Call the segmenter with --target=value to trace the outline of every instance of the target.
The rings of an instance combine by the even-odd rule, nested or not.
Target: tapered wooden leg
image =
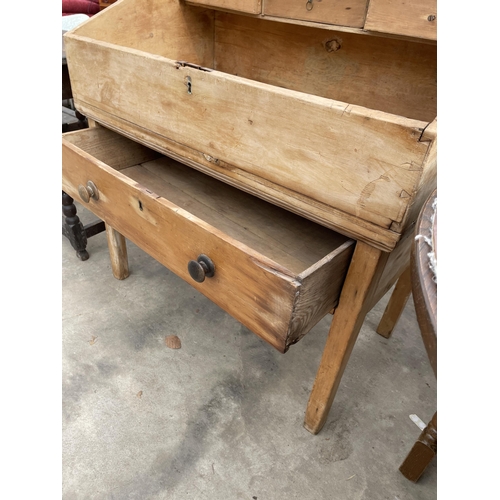
[[[341,379],[358,334],[370,305],[371,299],[383,271],[389,255],[362,242],[358,242],[356,246],[341,294],[338,306],[334,313],[329,333],[320,364],[307,406],[304,424],[305,428],[313,434],[317,434],[322,428],[326,420]]]
[[[437,450],[437,411],[427,426],[422,432],[399,469],[404,476],[411,481],[417,482],[431,461],[436,456]]]
[[[129,276],[128,260],[126,242],[124,236],[110,226],[106,224],[106,233],[113,275],[116,279],[123,280]]]
[[[386,338],[390,337],[403,311],[411,293],[411,273],[410,266],[402,273],[402,274],[398,280],[376,331],[381,335]]]

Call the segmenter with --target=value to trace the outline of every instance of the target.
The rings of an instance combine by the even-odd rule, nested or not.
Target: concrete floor
[[[321,433],[314,437],[302,427],[305,409],[332,317],[325,317],[309,334],[283,356],[195,290],[128,241],[130,277],[120,282],[112,277],[104,232],[88,240],[89,261],[80,262],[68,241],[62,237],[63,297],[63,475],[62,498],[66,500],[87,499],[112,499],[323,500],[424,500],[437,498],[437,468],[435,459],[417,484],[407,481],[397,469],[421,431],[408,417],[415,413],[426,423],[436,410],[436,383],[423,346],[411,298],[390,340],[375,333],[389,294],[368,314],[349,362],[327,422]],[[183,344],[180,350],[168,349],[164,340],[167,335],[177,335]],[[84,224],[96,218],[78,204],[78,212]]]

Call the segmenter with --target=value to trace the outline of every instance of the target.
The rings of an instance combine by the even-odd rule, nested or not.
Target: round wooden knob
[[[99,197],[99,193],[98,190],[96,186],[92,181],[88,181],[86,186],[80,185],[79,184],[78,191],[78,192],[81,198],[85,203],[89,203],[91,197],[92,198],[98,201]]]
[[[188,264],[188,271],[191,277],[196,281],[200,283],[204,281],[206,277],[213,277],[215,272],[215,267],[212,261],[208,256],[202,254],[196,259],[198,261],[190,260]]]

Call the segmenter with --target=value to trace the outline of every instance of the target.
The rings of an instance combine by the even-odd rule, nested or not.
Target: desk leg
[[[409,265],[399,279],[390,298],[381,320],[377,328],[377,333],[386,338],[390,337],[404,309],[412,290],[411,285],[411,270]]]
[[[326,420],[348,360],[370,304],[371,300],[390,253],[383,252],[359,241],[356,246],[341,294],[338,306],[334,313],[329,333],[320,364],[307,406],[304,425],[309,432],[316,434],[321,430]]]
[[[110,226],[106,224],[106,233],[113,275],[116,279],[123,280],[129,276],[128,260],[126,242],[124,236]]]

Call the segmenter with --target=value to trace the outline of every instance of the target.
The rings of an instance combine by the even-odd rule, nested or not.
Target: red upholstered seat
[[[99,0],[62,0],[62,15],[85,14],[91,16],[99,12]]]

